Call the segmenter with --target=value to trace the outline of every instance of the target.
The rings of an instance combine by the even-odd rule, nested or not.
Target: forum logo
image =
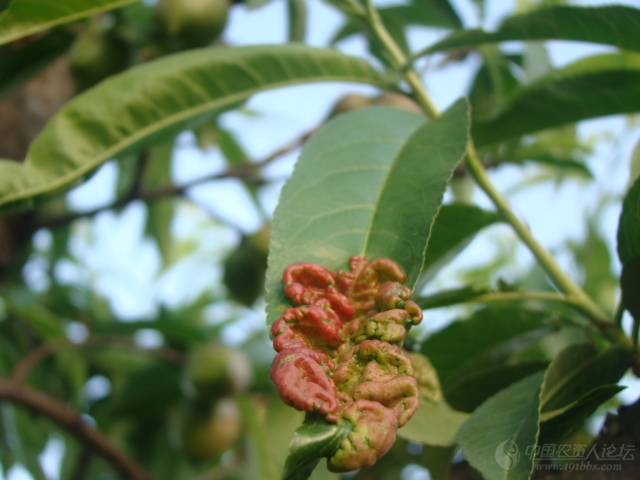
[[[520,453],[517,445],[510,438],[497,445],[495,452],[495,459],[497,464],[504,470],[508,471],[513,469],[519,463],[520,457]]]

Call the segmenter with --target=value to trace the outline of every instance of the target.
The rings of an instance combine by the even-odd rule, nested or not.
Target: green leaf
[[[307,11],[306,0],[288,0],[287,3],[289,27],[289,32],[288,36],[290,42],[304,42],[306,36],[307,24]]]
[[[544,370],[549,362],[538,360],[525,360],[513,364],[495,365],[472,370],[452,379],[444,390],[445,397],[452,407],[462,412],[472,412],[491,396],[515,382],[538,371]]]
[[[138,0],[66,0],[62,1],[12,0],[7,9],[0,13],[0,45],[10,42],[15,40],[50,28],[54,26],[75,21],[79,19],[134,3]]]
[[[26,304],[6,300],[5,303],[8,312],[16,316],[22,321],[27,324],[38,337],[45,341],[54,339],[64,337],[63,320],[45,307],[38,304]]]
[[[581,272],[582,282],[582,287],[585,293],[608,312],[613,312],[617,299],[618,278],[612,272],[612,256],[607,242],[600,231],[602,208],[599,208],[596,214],[592,217],[587,218],[586,225],[586,232],[580,241],[569,241],[568,245],[574,256],[576,264]]]
[[[513,137],[590,118],[609,115],[635,112],[640,110],[640,55],[629,53],[617,53],[593,56],[576,62],[564,68],[558,70],[532,83],[517,89],[499,112],[489,119],[474,123],[472,134],[477,145],[481,146]]]
[[[314,419],[308,419],[297,429],[289,446],[289,453],[286,462],[282,480],[306,480],[311,474],[321,458],[331,456],[338,448],[343,439],[349,434],[351,427],[350,422],[329,423],[318,417]]]
[[[430,336],[422,345],[421,352],[428,357],[438,373],[441,382],[444,389],[456,372],[464,367],[473,364],[472,359],[485,353],[505,342],[527,332],[534,331],[549,325],[548,320],[554,315],[546,311],[526,309],[521,306],[490,306],[476,312],[468,319],[455,321],[445,328]]]
[[[281,279],[283,269],[291,263],[303,261],[325,264],[332,269],[343,267],[352,255],[392,259],[402,267],[407,275],[407,285],[413,287],[421,270],[428,236],[452,170],[464,153],[467,142],[468,108],[464,100],[459,100],[438,119],[428,122],[421,115],[386,107],[375,107],[359,110],[336,117],[309,141],[303,151],[292,176],[282,191],[272,225],[269,264],[267,275],[267,321],[269,326],[289,304],[282,292]]]
[[[471,205],[458,204],[443,205],[436,216],[425,254],[425,260],[420,285],[426,284],[443,267],[447,264],[468,245],[477,233],[488,226],[503,221],[498,213],[487,211]]]
[[[429,26],[447,28],[459,28],[462,26],[460,20],[447,2],[418,0],[417,2],[407,5],[399,5],[377,9],[383,23],[387,29],[402,31],[409,25]],[[334,44],[353,35],[363,32],[362,22],[352,16],[338,31],[330,41]],[[442,6],[434,5],[425,6],[425,3],[430,4],[440,3]]]
[[[66,32],[55,31],[19,49],[7,48],[0,50],[0,95],[4,94],[21,83],[37,74],[67,50],[74,37]]]
[[[625,196],[619,221],[617,235],[617,250],[621,263],[624,264],[640,254],[640,177],[633,184]]]
[[[171,256],[172,248],[171,223],[173,219],[174,203],[172,198],[159,198],[147,203],[147,216],[146,233],[151,235],[155,240],[165,266],[170,264],[172,260]],[[172,184],[171,167],[173,148],[173,142],[164,142],[151,149],[149,161],[145,167],[142,182],[145,189],[153,190],[167,187]]]
[[[181,53],[143,64],[111,78],[75,98],[64,106],[33,142],[24,163],[0,160],[0,205],[31,204],[34,197],[70,186],[74,181],[93,170],[105,161],[158,139],[164,134],[181,130],[256,93],[271,89],[304,83],[334,81],[348,81],[381,84],[381,78],[366,61],[327,49],[318,49],[301,45],[271,45],[267,46],[205,49]]]
[[[280,472],[270,451],[271,447],[271,432],[266,429],[265,422],[260,419],[258,414],[259,410],[258,406],[255,401],[248,396],[242,396],[237,399],[237,403],[243,419],[246,430],[248,461],[244,462],[247,469],[247,478],[259,480],[274,480],[280,478]]]
[[[538,40],[564,40],[590,42],[611,45],[623,49],[640,51],[640,38],[637,34],[640,24],[640,10],[631,7],[611,5],[596,8],[569,6],[558,6],[536,10],[531,13],[509,17],[500,26],[496,32],[487,32],[480,30],[463,30],[454,32],[446,38],[429,47],[416,56],[445,50],[470,48],[489,43],[519,40],[527,41]]]
[[[418,410],[405,426],[398,430],[398,437],[418,443],[442,447],[454,445],[456,441],[456,434],[463,423],[469,418],[468,414],[454,410],[444,405],[434,405],[433,403],[422,401]]]
[[[547,165],[558,168],[562,173],[572,173],[591,179],[593,175],[585,164],[586,157],[590,152],[590,148],[578,139],[575,125],[573,125],[541,132],[531,137],[527,137],[526,141],[508,144],[501,149],[500,156],[500,161],[521,164],[527,161],[532,161],[543,165]]]
[[[527,447],[535,447],[538,434],[539,400],[540,387],[543,379],[543,373],[541,372],[530,376],[504,389],[481,405],[461,428],[458,435],[458,439],[462,453],[472,466],[479,470],[486,480],[527,480],[533,469],[533,456],[527,455]]]
[[[550,365],[546,373],[541,398],[541,411],[544,413],[563,408],[571,404],[598,387],[614,384],[619,380],[628,368],[628,357],[621,348],[610,348],[600,353],[591,344],[583,343],[570,345],[561,351]]]
[[[122,416],[142,418],[161,414],[171,404],[181,397],[180,380],[181,371],[173,365],[166,363],[160,363],[130,375],[122,390],[112,405],[112,413],[117,416]]]
[[[502,106],[508,96],[520,83],[512,72],[513,66],[508,57],[495,47],[485,47],[480,52],[484,61],[482,65],[478,70],[473,81],[469,96],[472,107],[472,113],[474,121],[486,120]]]
[[[638,288],[640,284],[640,254],[627,262],[623,266],[620,282],[620,286],[622,291],[622,302],[624,306],[638,323],[640,320],[640,297],[638,294]]]
[[[540,444],[557,442],[569,437],[583,427],[584,423],[596,410],[601,405],[626,387],[616,385],[603,385],[588,393],[569,405],[558,410],[541,414],[541,422]]]
[[[449,472],[456,449],[456,446],[444,447],[435,447],[427,445],[423,445],[421,457],[418,458],[418,463],[427,468],[431,479],[434,480],[449,480]]]

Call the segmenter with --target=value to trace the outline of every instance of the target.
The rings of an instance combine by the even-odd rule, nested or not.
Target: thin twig
[[[49,396],[13,380],[5,379],[0,379],[0,400],[6,400],[25,407],[52,420],[64,429],[82,441],[88,447],[110,463],[126,478],[130,480],[148,480],[148,475],[142,468],[117,447],[105,436],[79,415],[57,400]]]
[[[122,208],[134,200],[141,200],[145,202],[149,202],[168,197],[177,197],[184,196],[190,188],[209,182],[229,178],[237,178],[246,182],[260,185],[265,181],[257,175],[259,169],[302,146],[321,127],[316,127],[284,145],[273,152],[263,159],[257,162],[249,162],[231,167],[223,172],[198,178],[181,185],[169,185],[146,191],[141,191],[134,185],[132,192],[108,205],[84,212],[73,213],[51,218],[45,218],[37,221],[34,230],[41,228],[47,228],[52,229],[69,224],[81,218],[92,217],[104,211]]]
[[[170,363],[181,365],[184,363],[184,354],[165,345],[154,349],[142,349],[135,344],[135,342],[127,337],[123,337],[107,335],[93,335],[85,341],[81,343],[74,343],[64,338],[53,340],[43,344],[29,352],[13,369],[10,376],[10,380],[18,382],[22,381],[36,365],[49,356],[67,348],[72,348],[115,347],[133,349],[154,354]]]

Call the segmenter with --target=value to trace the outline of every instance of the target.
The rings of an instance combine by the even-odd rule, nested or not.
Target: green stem
[[[493,185],[484,167],[476,154],[472,142],[469,143],[465,159],[468,169],[476,182],[493,202],[497,209],[511,226],[519,237],[532,253],[558,289],[568,297],[572,297],[581,304],[581,308],[593,318],[602,320],[608,317],[561,268],[550,253],[535,239],[526,225],[521,222],[510,207],[507,201]]]
[[[561,295],[556,293],[550,292],[516,291],[518,292],[495,292],[484,294],[468,299],[467,302],[484,303],[507,301],[520,301],[533,300],[568,304],[570,306],[594,320],[599,320],[601,317],[592,317],[590,312],[584,309],[583,304],[573,297],[569,295]]]
[[[577,305],[593,319],[607,319],[608,317],[560,267],[548,251],[538,243],[529,230],[516,216],[505,199],[492,184],[481,162],[476,155],[472,140],[470,140],[465,157],[465,161],[474,179],[490,198],[498,210],[511,225],[515,232],[530,250],[556,286],[567,298],[571,298],[573,303]],[[439,115],[439,111],[433,102],[416,72],[410,68],[406,68],[407,60],[403,53],[385,28],[371,0],[367,0],[365,17],[369,27],[387,52],[393,67],[403,72],[405,79],[411,88],[415,98],[424,109],[429,118],[434,118]]]

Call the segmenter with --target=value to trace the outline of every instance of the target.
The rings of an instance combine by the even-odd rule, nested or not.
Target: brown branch
[[[148,203],[162,198],[178,196],[184,196],[189,188],[208,182],[228,178],[237,178],[246,182],[259,185],[265,181],[256,174],[259,169],[271,163],[280,157],[302,146],[321,127],[316,127],[279,148],[258,162],[249,162],[231,167],[224,172],[199,178],[178,186],[170,185],[147,191],[141,191],[137,188],[132,189],[131,193],[109,205],[85,212],[74,213],[51,218],[45,218],[37,221],[34,230],[41,228],[54,228],[66,225],[81,218],[92,217],[103,211],[122,208],[132,201],[138,199]],[[145,162],[143,157],[141,164]]]
[[[135,349],[157,355],[168,362],[181,366],[184,362],[184,355],[178,351],[166,346],[152,349],[140,349],[130,338],[108,335],[94,335],[81,343],[74,343],[64,338],[53,340],[43,344],[29,352],[13,369],[10,376],[11,381],[21,382],[37,364],[49,356],[65,348],[111,347]]]
[[[13,380],[0,379],[0,400],[6,400],[25,407],[52,420],[64,429],[82,441],[89,448],[113,465],[116,470],[121,473],[124,478],[131,480],[149,480],[146,472],[107,438],[79,415],[60,402],[40,392]]]

